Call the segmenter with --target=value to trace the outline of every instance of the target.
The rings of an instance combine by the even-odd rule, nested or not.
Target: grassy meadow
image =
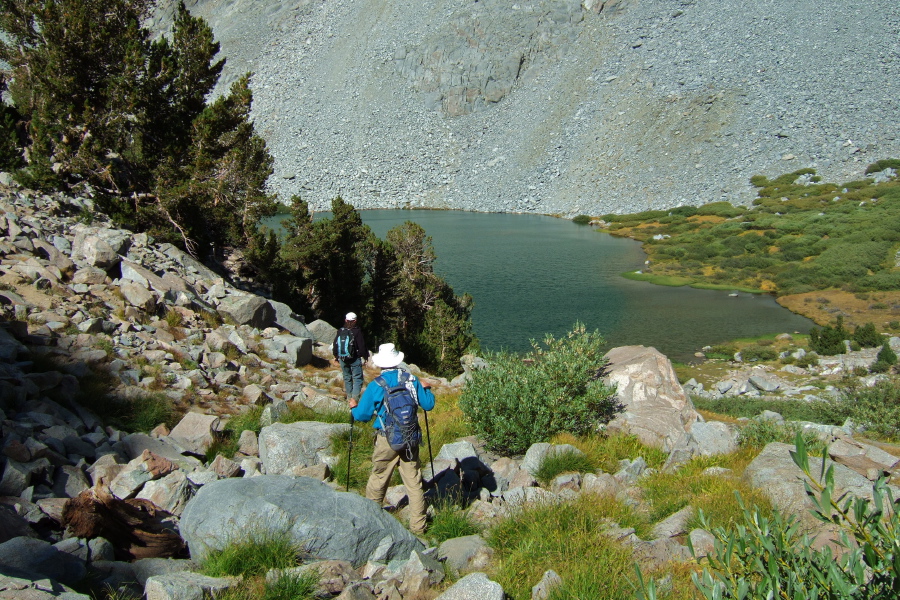
[[[900,318],[900,269],[895,258],[900,245],[900,178],[875,183],[874,176],[844,183],[824,183],[812,169],[803,169],[771,179],[757,175],[750,180],[758,189],[758,197],[751,206],[735,206],[723,201],[697,207],[689,206],[621,215],[609,214],[601,216],[611,234],[631,237],[643,242],[651,264],[640,272],[628,273],[624,276],[663,285],[688,286],[775,294],[782,304],[823,324],[831,321],[840,310],[844,312],[849,325],[873,321],[883,330]],[[875,163],[866,170],[867,176],[900,165],[900,159]]]

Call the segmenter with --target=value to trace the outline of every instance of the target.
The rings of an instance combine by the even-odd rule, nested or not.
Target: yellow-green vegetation
[[[803,439],[798,435],[792,458],[808,480],[805,484],[807,494],[814,506],[813,516],[839,531],[843,552],[835,553],[829,545],[818,545],[802,535],[797,518],[773,513],[766,515],[756,507],[741,502],[742,521],[735,527],[716,527],[706,519],[700,519],[704,528],[711,529],[715,539],[715,551],[702,562],[703,572],[693,576],[693,581],[703,597],[709,600],[737,598],[871,599],[896,598],[900,585],[897,566],[900,535],[900,518],[894,508],[892,495],[883,477],[872,485],[872,500],[850,496],[835,497],[833,465],[824,470],[812,469]],[[652,600],[658,596],[652,586],[642,586],[637,598]],[[828,450],[822,450],[821,461],[824,466]]]
[[[900,243],[900,179],[896,178],[876,184],[872,178],[838,184],[821,182],[812,169],[803,169],[772,179],[757,175],[750,181],[760,189],[752,207],[736,207],[723,201],[696,207],[688,206],[623,215],[602,215],[611,233],[635,238],[643,242],[651,264],[643,273],[629,273],[626,277],[646,280],[665,285],[691,285],[770,292],[779,296],[831,289],[841,289],[858,293],[900,290],[900,270],[895,266],[894,257]],[[867,174],[894,163],[883,161],[869,167]]]
[[[434,516],[428,528],[427,536],[436,544],[453,538],[477,534],[481,532],[481,528],[470,519],[467,511],[459,502],[452,498],[442,498],[433,504]]]
[[[540,484],[548,487],[558,475],[566,473],[593,473],[596,469],[596,465],[587,454],[571,451],[563,451],[548,454],[542,461],[535,473],[535,477]]]
[[[741,513],[734,497],[736,489],[750,502],[768,511],[772,508],[761,492],[744,483],[741,478],[745,468],[759,452],[759,448],[746,448],[732,454],[710,457],[696,457],[673,473],[657,472],[641,480],[640,485],[644,493],[642,498],[649,506],[648,519],[650,523],[658,522],[688,505],[703,511],[714,526],[728,526],[738,521]],[[704,474],[703,471],[711,467],[718,467],[732,470],[729,476]],[[699,514],[695,514],[687,527],[692,528],[699,527]]]
[[[500,522],[488,534],[489,542],[496,552],[494,576],[510,597],[517,600],[531,598],[531,586],[539,581],[546,570],[553,569],[561,576],[563,583],[550,597],[556,600],[579,598],[627,599],[633,597],[634,561],[631,550],[604,535],[603,531],[613,522],[622,527],[646,528],[646,520],[624,505],[599,495],[585,494],[574,500],[558,504],[537,505],[523,510]],[[676,572],[675,591],[671,598],[690,598],[691,583],[688,574]]]
[[[618,461],[625,459],[632,460],[638,457],[642,457],[650,468],[659,469],[665,462],[668,455],[663,450],[643,445],[636,436],[619,434],[613,435],[593,435],[577,437],[564,432],[553,437],[550,441],[555,444],[571,444],[586,454],[591,464],[604,471],[614,473],[619,470]]]
[[[242,536],[220,549],[210,551],[202,562],[201,569],[204,574],[215,577],[231,576],[242,577],[239,584],[218,597],[225,600],[249,600],[253,599],[274,600],[313,600],[318,587],[318,577],[315,571],[300,574],[286,573],[267,583],[265,576],[270,569],[289,569],[298,565],[298,556],[302,549],[292,542],[289,531],[273,532],[258,530]]]
[[[353,426],[352,437],[352,454],[349,465],[350,471],[350,488],[359,491],[364,491],[372,466],[371,457],[374,446],[375,435],[371,424],[355,422]],[[347,482],[348,458],[348,451],[350,443],[350,433],[343,433],[332,437],[332,450],[339,458],[339,462],[332,468],[332,475],[335,481],[344,487]],[[420,464],[424,464],[427,457],[420,446]]]

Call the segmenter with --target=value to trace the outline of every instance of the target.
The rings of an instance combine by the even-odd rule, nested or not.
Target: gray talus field
[[[624,212],[722,200],[746,203],[755,196],[747,179],[758,173],[771,176],[811,166],[829,181],[859,178],[868,163],[900,155],[900,5],[892,0],[622,0],[601,5],[595,0],[545,0],[519,3],[496,0],[353,0],[192,0],[188,8],[210,21],[228,59],[223,86],[245,71],[254,71],[254,118],[277,161],[271,186],[285,197],[298,192],[315,207],[324,207],[338,193],[359,208],[412,206],[570,214]]]

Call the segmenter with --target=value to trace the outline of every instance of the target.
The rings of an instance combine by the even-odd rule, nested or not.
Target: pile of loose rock
[[[304,569],[317,571],[322,595],[348,599],[402,600],[440,591],[446,570],[467,575],[437,596],[444,599],[503,598],[503,588],[486,577],[494,552],[479,535],[453,539],[430,549],[375,503],[341,490],[330,473],[337,461],[330,440],[348,430],[349,424],[279,421],[293,403],[321,413],[347,410],[338,397],[340,374],[327,363],[335,329],[323,321],[305,324],[286,306],[234,287],[229,280],[172,246],[116,228],[92,214],[90,200],[7,189],[0,196],[0,502],[0,591],[8,598],[82,597],[70,589],[87,581],[153,598],[201,598],[238,584],[238,580],[199,575],[197,561],[239,536],[287,531],[304,552]],[[579,451],[573,447],[536,444],[521,458],[490,456],[471,438],[444,445],[423,469],[430,495],[467,502],[473,520],[489,525],[529,505],[562,503],[583,494],[598,494],[637,506],[641,505],[640,480],[653,472],[641,457],[621,461],[616,473],[563,474],[541,487],[534,476],[547,454]],[[610,425],[670,453],[663,470],[673,470],[693,456],[727,453],[737,448],[737,429],[724,423],[705,422],[695,410],[667,359],[655,350],[638,346],[613,349],[607,379],[617,385],[625,411]],[[631,547],[638,561],[653,567],[691,558],[685,544],[688,536],[699,553],[712,548],[710,533],[686,528],[693,510],[689,507],[658,523],[648,541],[611,522],[603,533]],[[83,408],[93,393],[140,401],[163,394],[185,413],[175,428],[158,427],[148,433],[126,433],[104,422],[109,417]],[[863,494],[870,479],[894,470],[893,456],[850,439],[842,429],[818,426],[821,435],[840,441],[831,447],[842,487]],[[802,511],[806,498],[786,449],[771,445],[748,469],[745,476],[787,510]],[[256,405],[264,406],[261,432],[242,431],[237,454],[207,456],[228,417]],[[403,518],[406,491],[401,485],[388,490],[387,507]],[[543,598],[562,580],[550,571],[535,585],[534,598]],[[732,477],[726,469],[712,469],[704,477]],[[439,387],[463,385],[465,376],[451,382],[436,380]],[[480,359],[468,358],[463,366],[476,369]],[[99,391],[89,386],[100,377],[105,386]]]

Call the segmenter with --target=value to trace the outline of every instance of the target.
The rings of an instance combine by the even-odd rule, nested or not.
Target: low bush
[[[778,353],[772,348],[757,344],[744,347],[741,351],[741,357],[744,362],[773,361],[777,359]]]
[[[871,164],[865,169],[865,174],[877,173],[889,168],[900,170],[900,159],[884,159]]]
[[[804,484],[814,507],[812,513],[820,522],[839,528],[841,546],[848,549],[836,556],[827,544],[815,549],[794,516],[784,516],[776,512],[769,517],[752,505],[749,509],[737,495],[743,512],[742,523],[736,527],[710,527],[704,522],[704,528],[711,531],[715,539],[714,551],[701,561],[703,572],[691,574],[694,584],[706,600],[723,599],[791,598],[842,600],[896,599],[900,584],[897,549],[900,545],[900,518],[893,505],[894,499],[883,477],[872,486],[872,499],[845,496],[835,497],[833,464],[826,469],[827,449],[822,450],[820,468],[812,469],[808,455],[808,447],[798,435],[792,458],[806,477]],[[636,597],[647,600],[656,599],[655,586],[645,584],[638,568],[641,587]]]
[[[817,366],[819,362],[819,355],[815,352],[807,352],[804,356],[797,359],[794,364],[799,367],[804,368],[808,368],[812,366]]]
[[[886,380],[877,383],[874,387],[862,387],[855,383],[842,388],[840,398],[831,403],[832,418],[848,418],[856,424],[865,428],[866,434],[873,434],[888,439],[900,439],[900,383],[895,380]]]
[[[826,325],[820,329],[815,327],[810,330],[809,337],[810,349],[820,355],[830,356],[844,354],[846,349],[843,341],[850,338],[849,334],[843,326],[843,317],[838,316],[836,326]]]
[[[591,217],[587,215],[581,215],[575,216],[572,220],[573,223],[579,225],[587,225],[591,222]]]
[[[692,398],[695,408],[737,418],[743,417],[752,418],[758,416],[762,411],[767,410],[779,413],[788,421],[807,421],[828,424],[839,425],[843,423],[843,418],[838,421],[831,420],[830,404],[824,401],[806,402],[794,400],[771,400],[737,397],[725,397],[714,399],[698,398]]]
[[[891,348],[889,344],[885,343],[876,357],[876,360],[870,368],[870,372],[875,373],[886,373],[892,370],[898,361],[897,355]]]
[[[884,343],[884,338],[876,329],[874,324],[870,322],[858,327],[854,330],[852,338],[860,346],[864,348],[870,348],[879,346]]]
[[[709,351],[705,352],[706,357],[712,359],[733,360],[734,356],[737,351],[737,347],[733,345],[725,344],[711,346]]]
[[[622,408],[613,389],[602,381],[604,341],[597,332],[587,332],[583,324],[576,324],[573,330],[559,340],[548,334],[542,346],[532,340],[533,349],[524,357],[504,352],[487,355],[488,367],[474,371],[460,398],[460,407],[472,424],[474,430],[490,450],[510,454],[522,454],[534,443],[547,441],[556,433],[566,431],[578,435],[587,433],[610,421]]]
[[[598,468],[587,454],[580,452],[564,451],[550,453],[543,459],[535,474],[535,478],[543,485],[547,486],[559,475],[565,473],[584,473],[593,472]]]

